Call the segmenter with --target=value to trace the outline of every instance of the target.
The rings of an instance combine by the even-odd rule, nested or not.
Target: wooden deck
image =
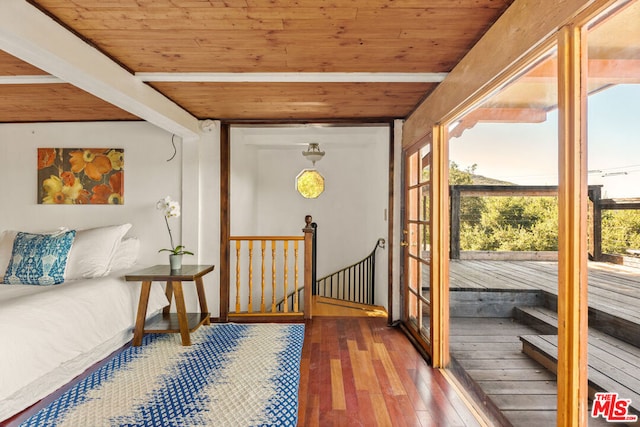
[[[557,318],[554,326],[555,302],[557,295],[557,263],[546,261],[491,261],[457,260],[451,262],[450,275],[452,308],[451,329],[451,351],[454,361],[454,369],[470,389],[479,388],[476,397],[487,402],[486,407],[500,410],[505,419],[504,425],[527,426],[555,425],[557,391],[553,366],[546,360],[523,353],[523,343],[553,342],[553,337],[544,337],[545,334],[557,334]],[[638,395],[633,392],[640,374],[640,269],[603,263],[589,262],[589,274],[590,340],[597,339],[601,342],[590,345],[590,385],[605,384],[629,392],[627,398],[637,399]],[[521,305],[546,307],[531,312],[547,312],[536,319],[525,318],[517,307]],[[614,367],[615,363],[600,363],[606,350],[621,368]],[[589,426],[606,425],[603,419],[589,419]],[[553,360],[553,346],[545,351]],[[598,371],[598,366],[606,368],[606,376]],[[630,386],[623,387],[630,379],[634,382]],[[601,349],[603,341],[609,348]],[[614,339],[606,334],[617,335]],[[611,380],[617,376],[618,383]],[[526,337],[521,343],[520,337]]]
[[[450,290],[542,290],[557,296],[557,262],[541,261],[500,261],[452,260],[450,266]],[[640,325],[640,269],[605,263],[588,262],[589,288],[589,307],[600,310],[606,313],[614,313],[621,318]]]

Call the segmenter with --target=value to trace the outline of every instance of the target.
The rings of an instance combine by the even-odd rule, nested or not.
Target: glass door
[[[404,271],[402,287],[404,296],[403,319],[410,331],[427,352],[431,354],[430,320],[431,316],[430,279],[431,246],[430,229],[431,153],[431,144],[425,144],[416,149],[405,152],[404,165],[404,219],[403,230],[402,251]]]

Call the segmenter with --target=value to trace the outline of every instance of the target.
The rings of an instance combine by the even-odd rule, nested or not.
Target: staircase
[[[372,252],[360,261],[321,278],[316,280],[316,246],[317,224],[313,223],[310,225],[314,228],[312,243],[313,248],[312,255],[312,279],[313,283],[312,312],[314,316],[380,317],[387,317],[387,313],[384,307],[375,305],[375,268],[376,252],[378,248],[384,248],[385,241],[382,237],[378,239]],[[293,307],[294,296],[301,300],[303,288],[297,288],[276,304],[277,311],[283,311],[283,307]]]
[[[385,240],[379,237],[374,248],[370,254],[360,261],[326,276],[314,281],[314,295],[369,305],[373,305],[375,300],[375,268],[376,252],[378,248],[384,248]],[[315,266],[314,268],[314,278],[315,276]]]
[[[541,290],[525,292],[521,289],[481,291],[469,289],[451,290],[450,300],[451,324],[451,369],[457,378],[471,394],[477,403],[484,406],[497,425],[530,426],[556,425],[557,395],[556,374],[557,370],[558,338],[557,296]],[[618,392],[618,399],[630,399],[629,414],[640,415],[640,325],[607,312],[591,307],[589,311],[588,383],[591,400],[598,392]],[[589,418],[589,427],[612,425],[601,417]],[[640,421],[635,423],[615,423],[640,427]],[[587,408],[592,409],[592,401]]]
[[[588,333],[588,374],[589,394],[592,399],[597,392],[617,392],[620,398],[632,400],[629,407],[631,413],[640,415],[640,348],[591,326]],[[517,320],[539,331],[541,335],[524,335],[520,336],[523,352],[553,372],[557,371],[558,343],[557,330],[557,315],[555,311],[545,307],[517,307],[514,315]],[[619,330],[617,334],[623,336],[629,333]]]

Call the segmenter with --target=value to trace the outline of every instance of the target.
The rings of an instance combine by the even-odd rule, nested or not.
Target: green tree
[[[462,197],[460,203],[460,215],[461,231],[462,233],[463,227],[467,227],[472,225],[482,213],[485,209],[485,203],[482,197]],[[449,181],[450,185],[473,185],[473,176],[477,167],[476,163],[462,171],[455,162],[451,162],[449,170]]]
[[[474,196],[461,198],[460,227],[460,246],[462,250],[525,251],[548,251],[557,250],[558,241],[557,236],[558,223],[557,214],[557,197],[505,197],[501,196],[485,197],[478,197]],[[451,185],[467,185],[474,184],[474,178],[477,165],[475,164],[463,170],[454,162],[450,162],[449,181]],[[637,225],[640,229],[640,214]]]
[[[466,185],[473,184],[473,175],[477,168],[477,164],[474,164],[463,171],[459,167],[456,162],[450,162],[449,175],[449,181],[450,185]]]
[[[557,202],[555,197],[486,197],[483,211],[474,223],[468,223],[461,227],[461,249],[466,250],[526,251],[540,251],[557,250]]]
[[[612,254],[625,254],[627,249],[640,249],[640,212],[633,210],[620,210],[616,211],[608,210],[602,211],[602,252]]]
[[[474,197],[461,198],[460,227],[460,246],[462,250],[519,251],[552,251],[558,249],[558,216],[557,197]],[[605,210],[602,214],[602,253],[625,254],[628,249],[640,249],[640,211],[630,210]],[[469,185],[474,184],[476,164],[463,170],[454,162],[450,162],[449,183],[453,185]]]

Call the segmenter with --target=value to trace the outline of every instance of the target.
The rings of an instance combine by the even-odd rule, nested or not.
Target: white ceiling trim
[[[108,102],[187,140],[198,139],[198,119],[149,86],[94,48],[90,46],[33,6],[22,0],[2,0],[2,12],[0,16],[0,49]]]
[[[443,81],[449,73],[378,73],[356,72],[346,73],[324,72],[310,72],[292,73],[288,72],[274,73],[260,73],[256,72],[238,73],[169,73],[139,72],[134,75],[143,82],[203,82],[208,83],[231,82],[291,83],[333,83],[346,82],[355,83],[359,82],[368,83],[438,83]]]
[[[290,82],[328,83],[337,82],[406,83],[437,83],[442,82],[448,73],[152,73],[136,73],[135,77],[144,82],[281,82],[285,83]],[[18,75],[14,76],[0,76],[0,85],[5,84],[60,84],[68,83],[57,77],[50,75]]]
[[[15,76],[0,76],[0,85],[31,84],[62,84],[67,82],[62,80],[57,77],[50,75],[17,75]]]

